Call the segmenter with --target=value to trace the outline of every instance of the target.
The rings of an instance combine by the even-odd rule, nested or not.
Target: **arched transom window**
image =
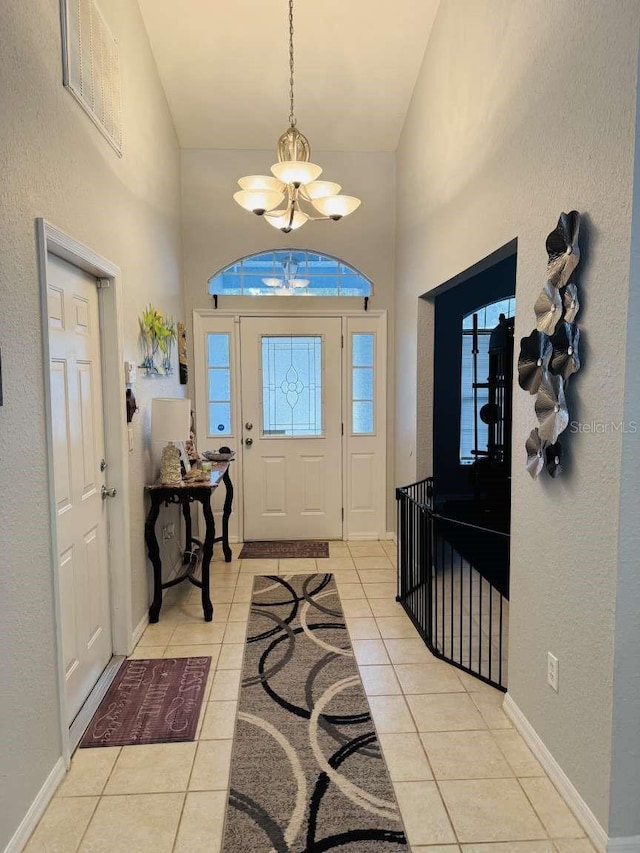
[[[269,296],[273,295],[369,297],[372,293],[372,282],[356,270],[334,257],[305,250],[285,249],[254,254],[238,260],[219,272],[208,281],[208,288],[210,295],[232,295]]]

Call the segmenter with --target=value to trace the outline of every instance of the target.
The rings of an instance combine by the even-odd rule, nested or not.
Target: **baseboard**
[[[631,837],[610,838],[608,842],[607,853],[640,853],[640,836],[635,836]]]
[[[52,798],[58,786],[66,774],[64,759],[60,757],[57,761],[10,841],[6,847],[3,853],[20,853],[26,845]]]
[[[107,691],[125,660],[124,656],[113,656],[76,717],[69,728],[69,745],[71,753],[74,752],[89,725],[94,714]]]
[[[348,537],[345,541],[379,541],[382,537],[375,533],[350,533]]]
[[[503,709],[525,741],[565,801],[599,853],[608,853],[613,850],[637,850],[633,847],[612,847],[606,833],[593,813],[539,736],[533,727],[508,693],[503,701]],[[620,842],[628,839],[619,839]]]
[[[134,649],[140,639],[146,628],[149,623],[149,619],[148,612],[145,612],[143,616],[135,628],[133,632],[131,640],[132,644],[131,648]]]
[[[397,546],[397,536],[395,531],[389,531],[391,532],[387,532],[386,537],[387,540],[392,540]]]

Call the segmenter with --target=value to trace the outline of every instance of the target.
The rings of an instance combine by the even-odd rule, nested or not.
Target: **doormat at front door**
[[[80,744],[82,748],[194,741],[211,658],[204,657],[128,660],[122,666],[101,702]]]
[[[307,558],[329,558],[329,546],[327,541],[297,540],[279,540],[277,541],[256,541],[245,543],[239,555],[239,559],[284,559]]]

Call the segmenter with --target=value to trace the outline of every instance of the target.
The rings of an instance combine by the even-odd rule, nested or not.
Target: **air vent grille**
[[[94,0],[62,0],[64,84],[84,109],[118,154],[122,154],[121,89],[119,47]]]

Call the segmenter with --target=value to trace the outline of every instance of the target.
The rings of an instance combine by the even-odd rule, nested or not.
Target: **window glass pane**
[[[356,434],[370,434],[374,432],[373,411],[373,401],[353,401],[352,406],[352,431]]]
[[[231,396],[230,391],[230,371],[227,369],[209,369],[209,401],[229,401]]]
[[[209,294],[274,296],[279,295],[310,296],[370,296],[372,292],[371,281],[351,267],[332,257],[302,250],[287,249],[261,253],[237,260],[209,280]],[[301,287],[292,287],[291,280],[308,281],[308,285]],[[264,282],[265,277],[280,283],[280,286],[267,286]]]
[[[373,368],[353,368],[352,395],[354,400],[373,400]]]
[[[373,341],[374,337],[372,333],[364,333],[362,334],[354,334],[352,338],[352,354],[353,366],[362,366],[373,367]]]
[[[229,335],[226,333],[210,333],[208,336],[208,367],[229,367]]]
[[[227,402],[209,402],[209,436],[218,435],[222,436],[231,434],[231,405]]]
[[[370,295],[370,287],[367,281],[360,276],[351,274],[341,276],[340,281],[340,293],[344,296],[363,296]]]
[[[308,436],[322,435],[322,336],[262,336],[263,435]]]

